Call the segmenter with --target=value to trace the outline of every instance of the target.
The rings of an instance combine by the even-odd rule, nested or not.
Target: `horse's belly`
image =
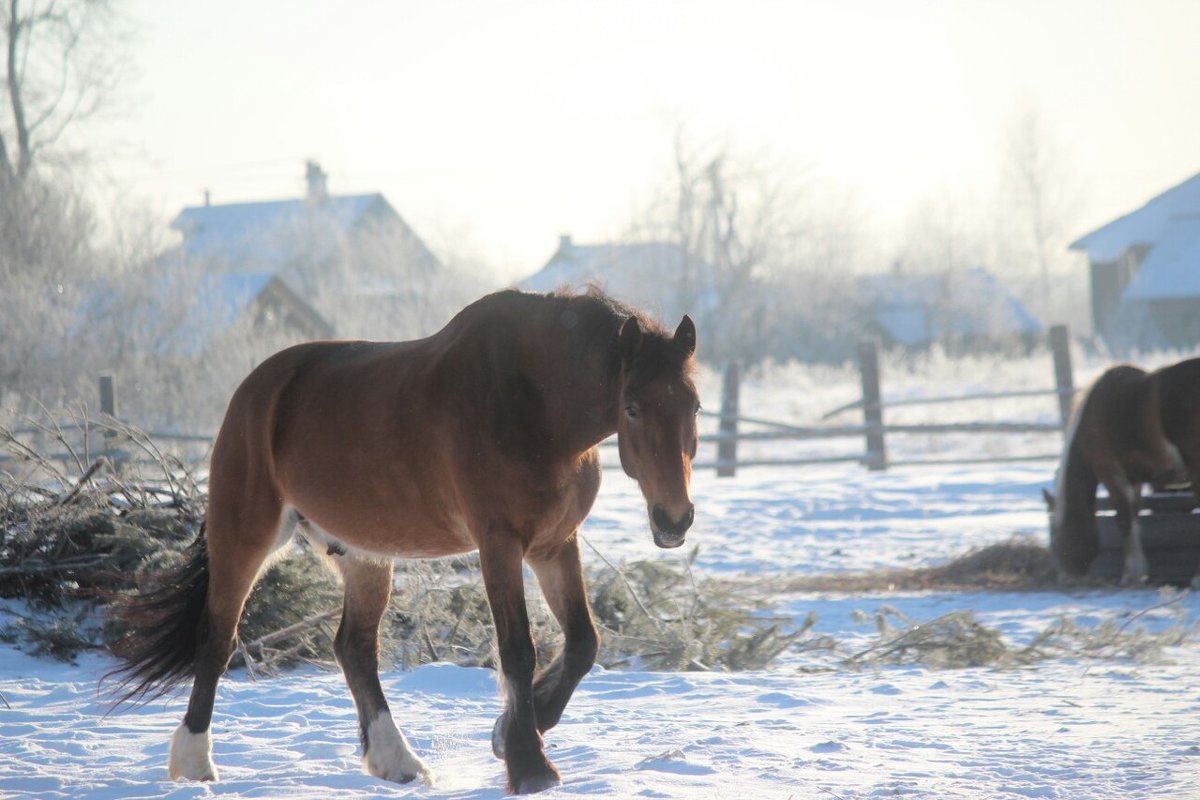
[[[314,507],[301,501],[295,507],[308,522],[309,536],[333,552],[345,548],[374,556],[424,558],[434,558],[465,553],[475,549],[476,545],[461,515],[447,512],[434,518],[397,509],[389,513],[372,512],[358,513],[344,509],[332,513],[318,505]]]

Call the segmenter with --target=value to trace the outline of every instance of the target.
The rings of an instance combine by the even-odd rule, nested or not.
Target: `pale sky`
[[[1080,234],[1200,171],[1200,0],[1005,0],[1001,2],[693,0],[689,2],[487,2],[480,0],[379,1],[128,0],[125,7],[139,32],[132,50],[136,75],[124,85],[124,115],[101,135],[116,141],[113,172],[167,222],[184,205],[200,203],[207,188],[215,203],[300,196],[304,160],[319,160],[334,194],[380,191],[418,231],[463,231],[476,251],[508,278],[536,271],[554,251],[560,232],[586,243],[619,236],[671,170],[673,131],[681,121],[696,140],[726,142],[733,151],[769,154],[770,162],[853,199],[869,229],[894,230],[914,206],[933,197],[972,196],[995,181],[1003,131],[1021,106],[1034,105],[1065,151],[1085,193]]]

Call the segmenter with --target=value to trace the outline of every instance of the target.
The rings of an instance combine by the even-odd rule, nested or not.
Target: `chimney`
[[[558,250],[559,254],[563,254],[573,247],[572,239],[570,234],[560,234],[559,239],[559,245]]]
[[[308,160],[306,164],[305,178],[307,187],[307,202],[313,205],[320,205],[329,199],[327,188],[327,175],[315,160]]]

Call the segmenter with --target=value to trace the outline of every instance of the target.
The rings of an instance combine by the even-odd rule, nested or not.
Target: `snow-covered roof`
[[[325,234],[312,243],[317,247],[327,249],[330,253],[310,253],[316,260],[333,253],[337,235],[346,233],[360,224],[370,214],[385,210],[398,217],[380,193],[358,195],[332,196],[318,203],[297,199],[185,207],[170,225],[185,236],[179,253],[187,260],[214,263],[252,265],[255,270],[278,271],[295,255],[295,242],[288,231],[304,231],[311,239],[313,230]]]
[[[546,292],[561,288],[579,289],[589,284],[597,285],[613,297],[646,311],[668,323],[687,313],[703,312],[715,308],[715,290],[705,286],[705,278],[712,272],[707,266],[688,256],[682,247],[671,242],[615,243],[580,245],[563,236],[557,251],[541,270],[518,283],[519,288],[529,291]],[[689,302],[681,293],[685,270],[690,269],[697,279],[692,284],[694,295]]]
[[[1200,214],[1173,216],[1146,257],[1137,273],[1122,295],[1122,300],[1152,300],[1185,297],[1200,297]]]
[[[159,355],[196,356],[204,352],[238,323],[260,300],[269,299],[271,306],[280,306],[290,322],[304,336],[327,337],[334,334],[333,327],[276,275],[268,273],[211,273],[199,276],[182,274],[167,270],[151,278],[151,291],[131,302],[127,286],[97,284],[77,310],[77,327],[82,330],[89,320],[105,317],[119,317],[126,329],[138,331],[152,339],[154,351]]]
[[[1139,209],[1118,218],[1076,240],[1068,248],[1087,252],[1090,263],[1115,261],[1131,248],[1138,245],[1153,246],[1160,240],[1174,218],[1179,216],[1200,214],[1200,173],[1154,197]]]

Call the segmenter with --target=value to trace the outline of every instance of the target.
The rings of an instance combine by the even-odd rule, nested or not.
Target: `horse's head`
[[[685,316],[672,336],[644,329],[637,317],[627,318],[620,331],[621,375],[617,431],[621,463],[625,472],[637,481],[646,500],[651,530],[658,547],[673,548],[683,544],[686,532],[693,522],[694,510],[689,488],[692,461],[697,449],[696,416],[700,407],[698,394],[690,375],[696,344],[696,328],[690,317]]]

